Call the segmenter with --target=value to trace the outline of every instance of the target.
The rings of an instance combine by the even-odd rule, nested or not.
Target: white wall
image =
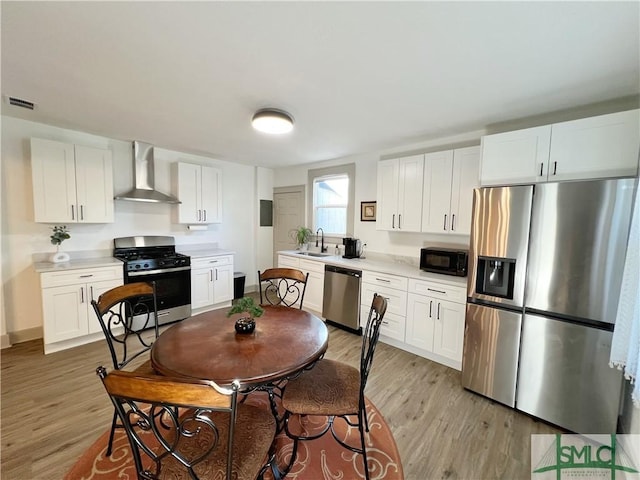
[[[256,190],[257,194],[256,203],[257,218],[255,223],[257,232],[256,236],[257,248],[256,268],[255,271],[245,272],[247,275],[246,282],[247,286],[257,285],[257,270],[261,271],[274,266],[273,253],[273,227],[259,226],[259,200],[269,200],[273,201],[274,175],[273,170],[259,167],[256,167],[256,173],[257,185]]]
[[[113,153],[115,193],[122,193],[133,187],[133,164],[130,141],[122,141],[2,116],[2,176],[4,183],[0,193],[2,210],[1,229],[3,236],[1,255],[6,332],[23,340],[19,332],[27,332],[30,338],[42,327],[42,317],[39,278],[32,266],[32,254],[55,251],[49,240],[51,225],[34,223],[29,144],[30,136],[93,146],[110,148]],[[255,168],[198,156],[156,148],[156,188],[166,193],[172,191],[171,163],[181,161],[217,166],[223,170],[223,220],[221,224],[210,225],[208,231],[188,231],[185,226],[173,223],[175,206],[121,201],[115,202],[115,224],[68,224],[71,236],[63,245],[65,251],[86,254],[90,251],[100,251],[106,255],[111,255],[113,238],[134,235],[175,235],[177,245],[211,243],[235,251],[235,270],[256,271],[256,241],[254,225],[255,185]]]
[[[368,245],[366,251],[418,258],[421,247],[429,245],[442,245],[468,247],[470,239],[468,235],[447,235],[378,231],[375,222],[360,222],[360,201],[375,201],[377,196],[377,161],[381,158],[389,158],[414,154],[420,152],[430,152],[479,144],[484,131],[476,131],[464,134],[413,144],[397,149],[380,151],[294,167],[281,168],[275,171],[274,187],[280,187],[304,184],[308,187],[308,170],[317,168],[350,163],[356,163],[356,176],[354,215],[354,232],[348,232]]]

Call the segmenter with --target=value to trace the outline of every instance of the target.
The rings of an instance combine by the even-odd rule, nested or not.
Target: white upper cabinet
[[[424,158],[424,199],[422,219],[422,231],[430,233],[461,234],[466,235],[470,234],[473,191],[479,184],[479,167],[480,147],[471,147],[426,154]]]
[[[222,175],[220,169],[212,167],[179,162],[177,168],[178,172],[177,179],[177,196],[182,203],[178,205],[178,223],[194,224],[201,223],[205,224],[212,223],[220,223],[222,219]]]
[[[545,126],[486,136],[482,139],[481,185],[490,185],[528,183],[627,176],[636,176],[638,171],[638,154],[640,146],[640,109],[592,117]]]
[[[378,230],[386,230],[412,232],[417,232],[421,231],[422,211],[422,201],[424,158],[423,154],[396,159],[378,161],[377,208],[377,214],[376,225]]]
[[[635,176],[638,171],[638,156],[640,144],[640,110],[631,110],[623,112],[561,123],[552,125],[552,136],[549,160],[548,181],[624,176]]]
[[[114,219],[113,178],[112,155],[110,150],[70,144],[49,140],[31,138],[31,154],[35,221],[45,223],[112,223]]]
[[[482,137],[482,154],[480,179],[482,185],[493,185],[527,183],[532,183],[546,180],[551,134],[551,125],[486,136]]]

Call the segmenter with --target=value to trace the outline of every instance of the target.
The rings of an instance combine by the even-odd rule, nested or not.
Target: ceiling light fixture
[[[293,128],[294,121],[292,116],[285,111],[273,108],[266,108],[257,111],[252,118],[252,124],[253,128],[261,132],[271,134],[282,134],[289,133]]]

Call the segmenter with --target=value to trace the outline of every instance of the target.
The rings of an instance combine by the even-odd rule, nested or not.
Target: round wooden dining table
[[[157,338],[151,350],[151,363],[155,371],[161,375],[211,380],[222,386],[229,386],[235,379],[240,382],[241,390],[248,391],[263,386],[273,385],[312,365],[324,355],[328,346],[328,329],[322,320],[309,312],[294,308],[265,306],[263,315],[255,319],[256,325],[254,332],[249,334],[236,333],[234,323],[242,314],[226,317],[227,309],[214,310],[196,315],[170,327]]]

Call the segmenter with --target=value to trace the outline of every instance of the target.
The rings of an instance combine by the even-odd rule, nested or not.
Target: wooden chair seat
[[[275,420],[272,414],[267,410],[250,405],[240,404],[237,410],[237,417],[234,432],[232,472],[234,479],[243,480],[254,480],[266,462],[268,452],[275,434]],[[194,471],[200,479],[225,479],[227,464],[227,453],[226,443],[228,436],[229,413],[221,412],[211,412],[206,414],[217,426],[220,437],[220,447],[213,450],[205,460],[194,467]],[[212,431],[204,429],[197,439],[180,438],[179,453],[186,458],[193,458],[199,456],[203,450],[202,446],[211,444],[214,440]],[[183,466],[173,456],[169,455],[163,461],[160,478],[174,480],[191,478]],[[181,412],[181,418],[188,416],[190,411]],[[172,441],[174,437],[169,433],[166,438]],[[156,453],[160,454],[163,450],[159,446]]]
[[[288,382],[285,389],[287,393],[283,396],[282,403],[283,407],[288,411],[295,414],[320,415],[345,415],[358,413],[360,389],[360,372],[352,366],[334,360],[324,359],[316,363],[312,369],[303,373],[298,377]]]

